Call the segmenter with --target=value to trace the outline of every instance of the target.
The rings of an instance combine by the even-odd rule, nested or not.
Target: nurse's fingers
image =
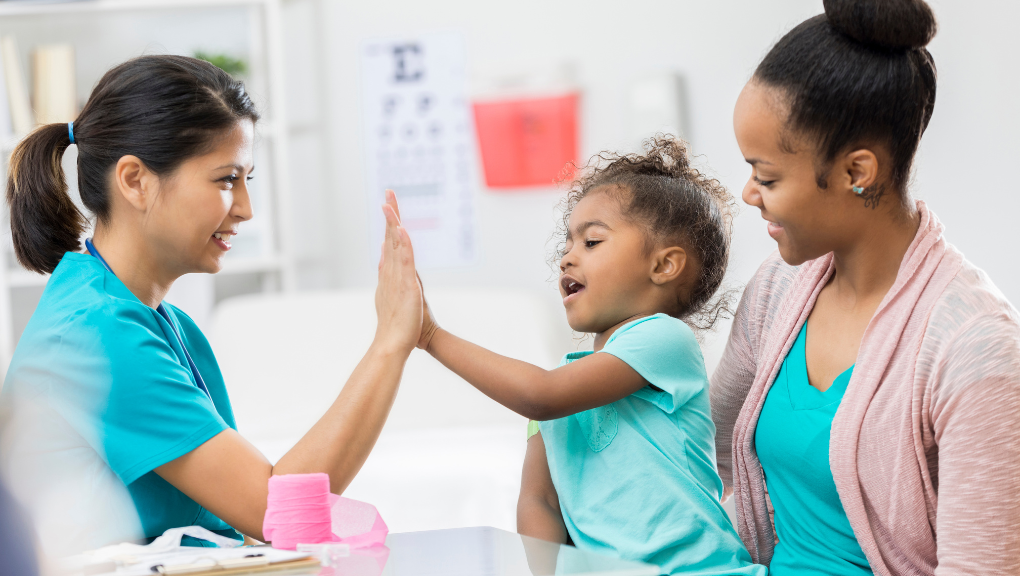
[[[387,189],[385,192],[385,203],[393,208],[397,218],[398,225],[400,221],[400,212],[395,193],[392,189]]]
[[[392,249],[396,249],[400,242],[399,225],[399,218],[393,208],[390,204],[383,204],[382,209],[385,220],[385,229],[381,255],[379,263],[379,269],[381,270],[385,263],[393,258],[387,258],[387,254],[388,248]]]
[[[415,347],[420,335],[422,319],[422,303],[421,288],[415,271],[413,251],[410,239],[405,229],[400,225],[396,211],[392,205],[384,204],[382,208],[386,222],[386,237],[382,249],[383,254],[379,270],[379,281],[376,292],[376,308],[378,319],[376,341],[408,353]]]
[[[400,235],[398,230],[400,227],[399,217],[393,207],[388,203],[382,206],[382,209],[386,223],[385,238],[386,243],[395,248],[399,245]]]
[[[383,253],[380,263],[380,268],[387,262],[392,266],[406,268],[403,272],[410,275],[414,282],[417,283],[417,276],[414,267],[414,261],[412,244],[405,228],[399,225],[399,217],[393,205],[386,204],[382,207],[386,222],[386,235]],[[389,257],[386,252],[390,252]]]

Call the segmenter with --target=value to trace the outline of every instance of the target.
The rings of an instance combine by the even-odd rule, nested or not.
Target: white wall
[[[374,283],[375,270],[368,239],[366,196],[360,130],[358,47],[364,38],[437,30],[461,30],[467,39],[470,76],[475,79],[521,70],[572,67],[583,93],[582,155],[628,146],[625,100],[631,82],[653,72],[676,71],[685,77],[688,102],[688,139],[725,185],[737,196],[749,174],[732,135],[731,114],[737,94],[771,44],[795,24],[823,9],[818,0],[617,2],[565,0],[520,0],[502,3],[461,0],[342,2],[335,0],[301,0],[290,4],[293,16],[287,24],[296,45],[306,45],[304,60],[294,63],[294,71],[308,70],[310,23],[321,51],[322,78],[309,79],[304,73],[292,75],[293,117],[309,114],[311,93],[319,99],[327,136],[313,156],[297,157],[294,173],[322,179],[321,189],[309,190],[298,226],[304,241],[329,259],[317,282],[335,286],[367,286]],[[1020,154],[1020,117],[1013,102],[1020,86],[1016,72],[1020,52],[1007,27],[1020,19],[1020,3],[984,1],[932,1],[942,27],[930,48],[940,71],[938,102],[916,166],[915,194],[928,202],[946,224],[948,237],[976,264],[985,269],[1012,302],[1020,304],[1020,274],[1014,254],[1020,247],[1020,227],[1015,222],[1020,203],[1010,172]],[[426,286],[454,285],[537,288],[552,291],[546,259],[560,190],[542,189],[510,193],[488,191],[480,183],[477,206],[481,259],[473,268],[424,273]],[[756,210],[744,209],[737,222],[730,275],[733,282],[745,282],[774,246]],[[728,325],[706,343],[706,357],[711,370],[717,360]]]

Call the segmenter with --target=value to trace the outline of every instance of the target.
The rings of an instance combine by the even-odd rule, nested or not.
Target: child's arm
[[[528,363],[501,356],[449,333],[441,328],[433,326],[432,331],[419,344],[444,365],[491,398],[517,413],[533,420],[547,420],[562,417],[614,402],[639,390],[649,383],[625,362],[609,354],[593,354],[553,370],[546,370]]]
[[[521,487],[517,509],[517,529],[520,534],[558,543],[568,543],[568,537],[559,506],[558,496],[550,475],[544,443],[540,432],[529,438],[523,469]]]

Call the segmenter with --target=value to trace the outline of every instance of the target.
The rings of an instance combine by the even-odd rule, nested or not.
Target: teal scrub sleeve
[[[109,300],[82,311],[60,334],[51,386],[50,401],[66,420],[100,455],[127,486],[146,473],[191,451],[229,427],[228,423],[221,417],[209,396],[196,386],[185,358],[167,322],[154,310],[141,303]]]
[[[600,352],[613,355],[625,362],[654,387],[644,387],[633,395],[654,404],[669,415],[676,412],[691,399],[707,389],[707,376],[699,344],[691,329],[682,321],[664,314],[658,314],[639,319],[622,327],[612,335]]]

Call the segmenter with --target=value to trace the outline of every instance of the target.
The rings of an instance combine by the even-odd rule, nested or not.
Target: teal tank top
[[[822,392],[810,385],[807,373],[805,347],[807,327],[805,323],[769,391],[760,415],[755,435],[756,450],[763,469],[769,494],[775,513],[774,518],[778,541],[769,569],[770,576],[860,576],[872,574],[868,561],[856,538],[839,498],[829,463],[829,445],[831,424],[853,373],[853,366],[838,376],[826,391]]]

